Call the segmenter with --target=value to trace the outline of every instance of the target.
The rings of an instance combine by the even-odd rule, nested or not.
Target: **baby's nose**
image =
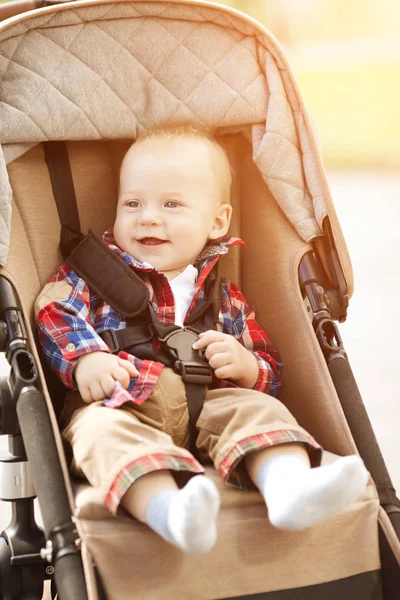
[[[161,222],[161,217],[157,210],[147,208],[147,209],[143,210],[143,211],[140,216],[140,222],[144,224],[157,224]]]

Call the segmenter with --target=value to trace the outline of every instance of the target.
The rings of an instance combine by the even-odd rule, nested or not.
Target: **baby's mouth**
[[[165,240],[153,237],[146,237],[136,240],[141,244],[148,246],[152,246],[159,245],[163,244],[167,242],[167,240]]]

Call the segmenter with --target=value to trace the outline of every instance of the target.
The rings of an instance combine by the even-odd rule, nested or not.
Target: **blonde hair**
[[[199,138],[205,141],[208,145],[213,155],[212,165],[221,182],[221,204],[230,204],[230,193],[232,181],[232,170],[226,153],[223,147],[217,142],[211,129],[204,127],[187,124],[173,126],[156,126],[152,127],[144,133],[140,134],[134,144],[151,143],[152,140],[157,139],[170,140],[178,138]]]

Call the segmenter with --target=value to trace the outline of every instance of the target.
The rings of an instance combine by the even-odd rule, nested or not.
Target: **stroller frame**
[[[0,536],[0,591],[6,600],[13,600],[24,595],[41,598],[44,580],[54,577],[56,587],[62,600],[86,598],[87,594],[79,543],[52,425],[39,377],[41,367],[32,351],[33,340],[29,336],[29,324],[25,320],[21,303],[11,281],[0,272],[0,352],[4,352],[10,365],[10,374],[0,380],[0,434],[9,434],[10,454],[4,463],[23,465],[18,472],[7,468],[10,477],[20,473],[20,485],[5,499],[13,505],[12,523]],[[330,219],[325,217],[323,237],[314,239],[312,251],[303,256],[299,271],[299,284],[308,314],[326,361],[357,447],[376,483],[381,503],[387,514],[380,531],[380,545],[382,560],[382,585],[378,574],[371,573],[370,585],[386,600],[398,599],[400,591],[400,570],[394,541],[387,534],[391,527],[400,539],[400,504],[395,494],[350,368],[335,321],[345,319],[349,293],[336,249]],[[43,515],[44,533],[35,524],[33,512],[33,492],[26,463],[27,456]],[[295,598],[289,590],[275,594],[271,592],[239,597],[256,599]],[[309,589],[304,591],[306,599],[317,598],[318,589]],[[344,596],[338,582],[334,594]],[[104,594],[99,583],[97,594]],[[227,9],[233,16],[239,14]]]
[[[40,466],[52,456],[58,457],[52,429],[45,403],[38,381],[38,372],[35,359],[29,351],[26,330],[18,300],[10,283],[2,276],[0,282],[1,329],[3,333],[0,351],[4,352],[11,368],[8,378],[2,378],[0,386],[1,420],[1,433],[9,436],[9,454],[1,459],[2,463],[24,466],[13,491],[1,499],[12,502],[12,522],[1,534],[0,564],[2,597],[6,600],[28,595],[33,598],[42,598],[44,580],[52,578],[54,571],[53,562],[57,567],[57,586],[62,591],[64,578],[69,578],[72,572],[77,585],[67,593],[76,598],[84,597],[85,584],[80,554],[76,544],[78,538],[72,517],[62,471],[58,459],[51,461],[50,472],[46,473]],[[50,498],[43,497],[41,501],[51,503],[54,490],[48,483],[41,486],[37,476],[50,479],[58,490],[57,509],[53,516],[45,511],[46,548],[44,532],[36,525],[33,502],[34,496],[27,466],[26,445],[31,459],[31,464],[37,464],[38,469],[33,468],[36,485],[50,494]],[[30,434],[25,430],[33,425],[40,428],[38,444],[29,445]],[[10,487],[14,484],[13,472],[7,471]]]

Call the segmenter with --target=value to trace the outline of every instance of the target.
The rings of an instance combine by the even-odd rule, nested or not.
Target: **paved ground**
[[[352,259],[355,273],[355,292],[350,305],[348,321],[341,326],[340,330],[359,386],[395,486],[400,492],[400,439],[398,433],[400,418],[398,404],[400,400],[400,384],[397,377],[399,366],[400,317],[397,313],[400,294],[400,253],[398,248],[400,236],[400,176],[381,174],[351,173],[352,174],[332,173],[329,177],[333,196]],[[0,503],[0,528],[4,528],[8,523],[10,512],[7,503]],[[6,448],[6,438],[0,438],[0,448]]]

